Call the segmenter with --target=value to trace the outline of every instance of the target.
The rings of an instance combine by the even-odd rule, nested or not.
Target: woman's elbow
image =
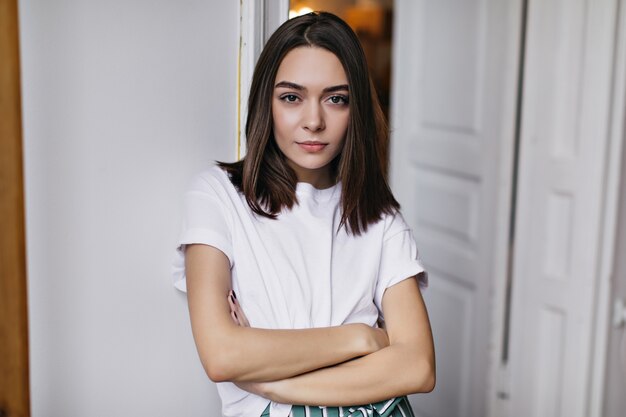
[[[436,373],[434,360],[426,359],[421,359],[417,361],[413,379],[412,380],[412,393],[428,393],[434,390],[436,383]]]
[[[222,382],[226,382],[230,380],[229,374],[224,368],[217,365],[213,363],[203,365],[206,373],[210,380],[215,383]]]
[[[433,391],[436,385],[436,373],[434,365],[431,365],[429,370],[425,374],[422,379],[422,383],[419,392],[424,393],[429,393]]]
[[[221,382],[231,382],[237,379],[236,369],[233,365],[235,362],[232,357],[227,357],[230,355],[224,355],[220,353],[209,355],[202,355],[201,360],[205,372],[210,380],[216,383]]]

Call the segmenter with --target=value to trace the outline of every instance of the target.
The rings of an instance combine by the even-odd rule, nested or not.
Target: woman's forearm
[[[211,379],[217,382],[229,381],[233,382],[246,381],[272,381],[279,380],[333,365],[373,352],[381,348],[381,342],[368,334],[374,331],[384,332],[379,329],[374,329],[364,324],[349,324],[341,326],[294,330],[274,330],[235,326],[230,327],[219,335],[220,340],[199,344],[206,347],[205,351],[200,350],[200,356]],[[217,337],[214,333],[210,337]]]
[[[260,385],[260,394],[271,400],[282,403],[333,406],[346,406],[371,403],[391,398],[418,392],[430,392],[434,387],[435,382],[434,361],[409,345],[397,344],[385,348],[366,356],[335,366],[310,372],[299,376]]]
[[[388,288],[383,297],[383,308],[390,345],[369,355],[335,366],[279,381],[272,382],[251,387],[260,390],[260,394],[278,402],[297,404],[339,406],[371,403],[399,396],[420,392],[430,392],[435,386],[435,355],[431,329],[423,300],[415,279],[407,279]]]

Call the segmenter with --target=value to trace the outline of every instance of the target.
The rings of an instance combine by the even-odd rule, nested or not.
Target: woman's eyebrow
[[[349,86],[346,84],[341,84],[343,85],[338,85],[325,88],[323,90],[324,93],[340,91],[349,91]]]
[[[298,84],[292,82],[286,81],[279,81],[275,86],[275,88],[288,88],[300,91],[307,91],[307,88]],[[324,88],[322,91],[324,93],[340,91],[349,91],[348,84],[342,84],[340,85],[332,86]]]
[[[306,91],[305,87],[295,83],[286,81],[279,81],[275,86],[275,88],[287,88],[296,90],[301,91]]]

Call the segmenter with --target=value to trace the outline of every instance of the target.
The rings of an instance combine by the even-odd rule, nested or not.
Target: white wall
[[[184,296],[171,287],[169,272],[180,219],[182,193],[191,176],[215,159],[235,159],[236,83],[239,10],[237,1],[212,2],[197,0],[21,0],[20,15],[28,254],[32,416],[37,417],[216,416],[221,406],[214,386],[204,375],[193,344]]]

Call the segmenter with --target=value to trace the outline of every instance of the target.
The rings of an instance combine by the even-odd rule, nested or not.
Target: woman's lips
[[[322,151],[320,150],[324,149],[327,144],[319,142],[297,142],[298,145],[302,148],[308,152],[313,152],[311,153]]]

